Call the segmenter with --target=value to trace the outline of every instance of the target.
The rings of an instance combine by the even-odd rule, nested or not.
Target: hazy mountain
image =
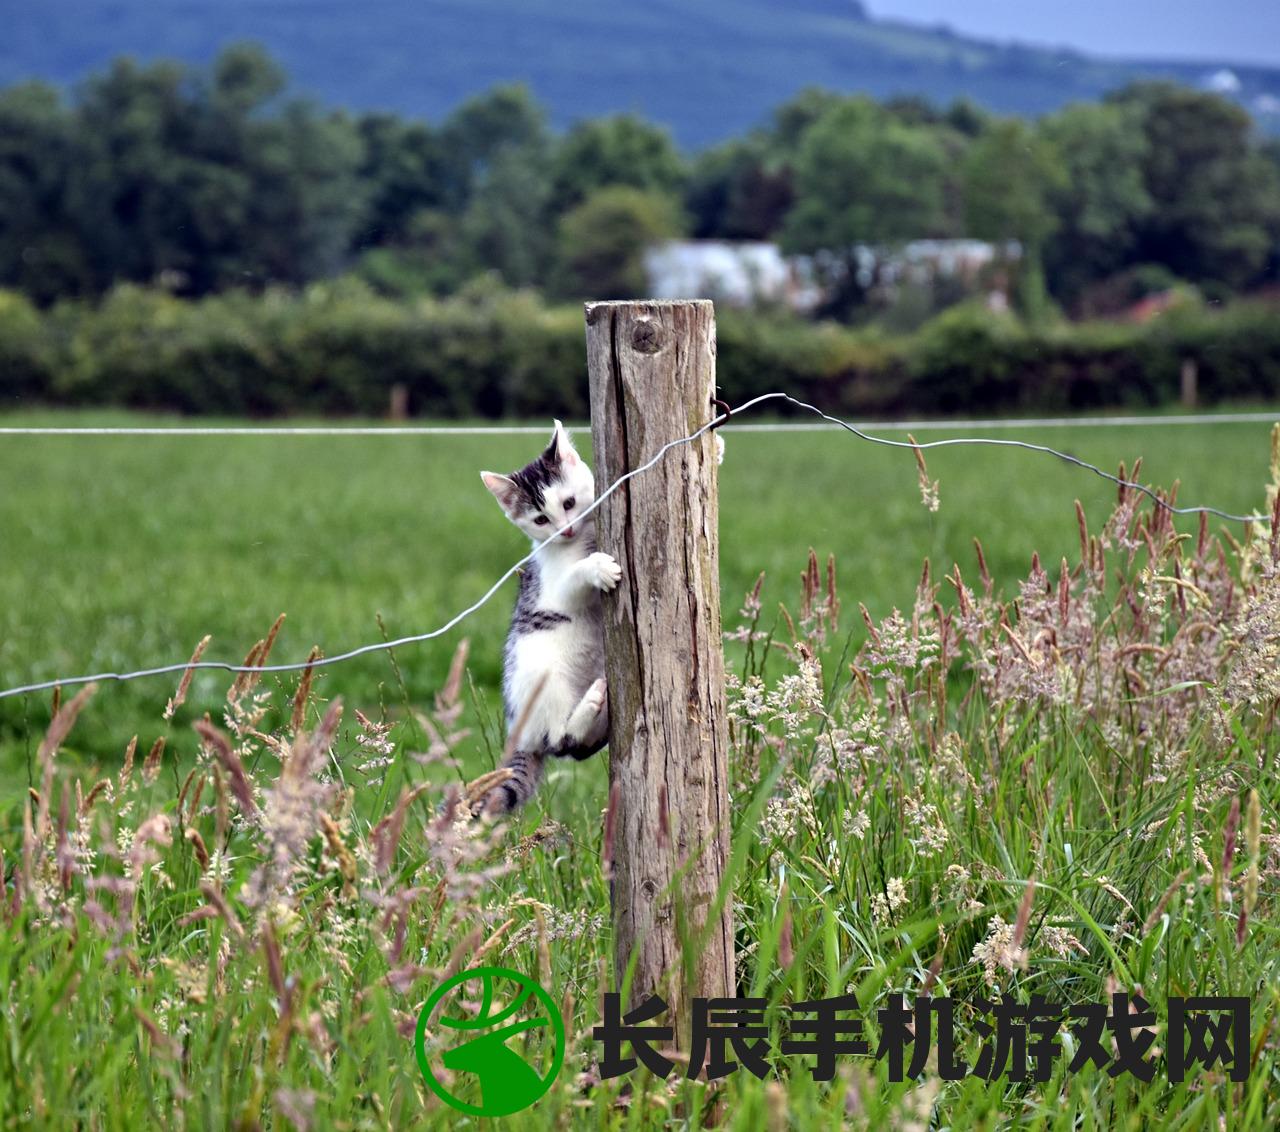
[[[1036,113],[1099,94],[1139,77],[1162,76],[1223,90],[1274,126],[1280,123],[1280,68],[1179,63],[1104,61],[1075,52],[996,44],[938,29],[869,18],[861,5],[850,0],[654,0],[641,4],[580,0],[24,0],[9,9],[0,56],[0,85],[34,77],[69,85],[119,55],[205,62],[229,41],[259,40],[288,68],[297,89],[336,106],[389,109],[435,119],[475,92],[502,81],[524,80],[549,108],[556,124],[612,111],[634,110],[668,125],[682,144],[696,147],[737,133],[763,120],[774,106],[807,85],[885,95],[918,94],[943,103],[964,94],[998,111]]]

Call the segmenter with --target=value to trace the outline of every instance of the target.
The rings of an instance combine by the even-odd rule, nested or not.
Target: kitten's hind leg
[[[573,745],[590,746],[602,740],[607,732],[608,726],[607,699],[607,681],[602,677],[591,684],[571,713],[566,725],[566,739]]]
[[[510,771],[509,777],[489,789],[471,803],[472,817],[497,817],[511,812],[529,800],[535,792],[543,773],[543,755],[516,750],[506,758],[498,769]]]

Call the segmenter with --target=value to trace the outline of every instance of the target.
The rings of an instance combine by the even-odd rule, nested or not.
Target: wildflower
[[[394,744],[389,737],[392,726],[389,722],[375,723],[357,709],[355,714],[361,730],[356,740],[358,745],[366,750],[375,752],[381,755],[391,755],[394,751]],[[372,764],[366,762],[366,767]]]
[[[949,781],[957,791],[973,793],[977,791],[977,784],[963,758],[963,742],[957,734],[949,731],[943,736],[936,749],[933,762],[934,771]]]
[[[1087,954],[1087,950],[1075,936],[1064,928],[1047,925],[1040,930],[1039,940],[1052,952],[1060,958],[1067,958],[1073,950],[1081,954]]]
[[[927,467],[923,453],[919,447],[914,447],[914,453],[918,470],[918,480],[923,505],[931,512],[938,511],[940,503],[939,491],[940,481],[929,479]],[[911,444],[915,444],[914,437],[908,434]]]
[[[876,893],[872,897],[871,909],[873,919],[883,926],[890,924],[896,920],[898,912],[907,904],[908,899],[904,880],[900,877],[893,877],[888,880],[885,891]]]
[[[870,712],[865,712],[846,728],[831,736],[836,766],[841,773],[847,776],[859,773],[865,762],[876,761],[883,753],[884,732],[877,717]]]
[[[600,912],[584,916],[580,911],[556,909],[540,902],[532,902],[542,917],[546,942],[558,941],[569,942],[585,938],[592,939],[599,937],[604,930],[606,918]],[[502,954],[508,954],[523,945],[539,941],[538,923],[536,919],[524,924],[509,936],[502,950]]]
[[[512,863],[523,864],[528,862],[540,851],[552,850],[568,844],[571,840],[569,830],[562,824],[552,819],[547,819],[532,833],[522,838],[505,852],[506,859]]]
[[[1280,697],[1280,570],[1271,569],[1259,582],[1254,592],[1245,602],[1231,634],[1236,648],[1234,659],[1225,682],[1224,692],[1228,703],[1237,707],[1247,705],[1261,707]]]
[[[797,673],[788,674],[768,696],[766,702],[768,709],[783,726],[787,738],[798,738],[802,726],[810,716],[823,714],[824,710],[821,671],[816,659],[801,652]]]
[[[842,818],[842,827],[845,833],[858,840],[862,840],[870,827],[870,820],[867,812],[864,807],[855,813],[845,812]]]
[[[766,690],[762,680],[757,674],[752,674],[745,683],[739,682],[737,678],[731,675],[726,682],[729,695],[728,711],[729,717],[760,733],[765,732],[762,720],[767,710],[765,700]]]
[[[891,669],[913,670],[926,668],[937,654],[939,647],[939,639],[936,633],[923,631],[908,624],[901,612],[896,609],[878,625],[878,635],[869,642],[867,658],[873,669]]]
[[[769,799],[762,820],[762,830],[767,838],[786,842],[794,838],[804,829],[816,834],[818,828],[817,819],[810,800],[804,787],[797,783],[792,785],[784,797]]]
[[[993,915],[988,928],[988,935],[973,948],[972,961],[981,964],[987,984],[994,986],[997,982],[999,968],[1012,972],[1017,967],[1026,967],[1026,956],[1022,949],[1014,946],[1015,926],[1007,923],[998,915]]]
[[[903,799],[907,817],[914,834],[910,839],[913,846],[921,857],[928,858],[942,851],[945,847],[949,838],[948,831],[942,823],[937,807],[930,803],[922,803],[910,794]]]

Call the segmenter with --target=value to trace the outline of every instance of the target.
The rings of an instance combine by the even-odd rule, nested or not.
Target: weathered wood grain
[[[656,466],[626,483],[597,512],[598,544],[622,564],[623,582],[605,601],[605,631],[611,724],[610,762],[615,974],[621,990],[630,962],[635,964],[627,1000],[633,1005],[655,992],[666,998],[677,1026],[676,1047],[687,1051],[689,1004],[693,996],[724,997],[734,993],[734,965],[731,899],[714,908],[729,854],[727,733],[718,573],[718,495],[714,437],[710,434],[668,452]],[[711,419],[715,368],[715,314],[709,301],[680,302],[601,302],[586,307],[595,481],[598,489],[650,458],[666,442],[686,436]]]

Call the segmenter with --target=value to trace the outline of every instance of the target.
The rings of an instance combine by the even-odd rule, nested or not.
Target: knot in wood
[[[660,351],[663,345],[663,333],[660,327],[651,321],[646,320],[638,322],[634,328],[632,336],[632,346],[638,353],[654,354]]]
[[[656,881],[651,878],[645,878],[641,883],[640,888],[645,897],[650,900],[655,899],[658,892],[658,886]]]

